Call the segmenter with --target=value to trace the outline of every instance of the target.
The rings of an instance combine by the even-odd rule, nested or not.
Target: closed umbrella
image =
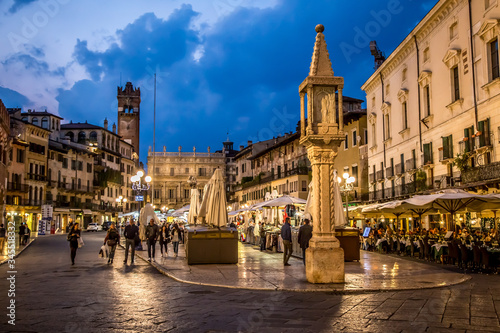
[[[208,196],[208,202],[207,207],[206,220],[208,223],[217,227],[223,227],[227,226],[228,220],[226,205],[226,193],[224,180],[223,175],[221,169],[216,169],[211,179],[212,184]]]
[[[212,186],[212,182],[213,176],[209,181],[204,187],[202,202],[201,203],[198,214],[198,217],[202,219],[202,222],[206,222],[206,217],[208,210],[208,205],[209,197],[211,190]]]
[[[333,185],[333,191],[334,219],[334,225],[332,225],[332,230],[336,227],[344,226],[347,224],[346,217],[344,214],[343,202],[342,201],[340,189],[337,179],[337,177],[332,177],[334,178]],[[346,209],[348,209],[347,205],[346,204]]]
[[[191,224],[196,224],[196,217],[198,216],[200,205],[200,197],[199,190],[197,189],[191,189],[191,195],[190,206],[188,216],[188,223]]]

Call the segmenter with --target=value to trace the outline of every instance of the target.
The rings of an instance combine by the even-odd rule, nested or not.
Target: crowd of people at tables
[[[429,229],[417,227],[413,230],[395,230],[390,227],[380,224],[369,231],[368,235],[360,227],[360,244],[362,249],[370,251],[377,251],[381,253],[395,253],[400,255],[417,256],[422,259],[440,262],[444,264],[456,264],[460,267],[465,269],[469,268],[481,270],[496,271],[500,263],[500,251],[499,247],[500,233],[497,229],[485,230],[469,228],[463,225],[457,225],[456,230],[450,231],[443,227]]]

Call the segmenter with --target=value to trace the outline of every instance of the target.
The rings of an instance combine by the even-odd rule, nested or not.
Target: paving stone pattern
[[[0,332],[290,332],[500,332],[499,318],[500,308],[500,278],[496,275],[475,275],[467,282],[449,287],[411,291],[350,294],[346,295],[323,292],[258,291],[199,286],[177,282],[159,273],[154,267],[139,259],[134,266],[123,264],[124,251],[119,248],[113,265],[107,265],[105,260],[97,257],[105,233],[84,234],[86,246],[78,250],[75,267],[70,265],[68,241],[62,236],[40,238],[17,258],[16,301],[16,326],[8,325],[4,313],[0,325]],[[3,264],[0,268],[0,309],[7,309],[7,266]]]

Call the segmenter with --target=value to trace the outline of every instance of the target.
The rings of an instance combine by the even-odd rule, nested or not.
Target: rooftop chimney
[[[108,122],[107,118],[105,118],[104,123],[104,129],[107,130],[108,130]]]
[[[113,123],[112,128],[113,133],[117,134],[116,133],[116,125],[117,124]]]
[[[242,145],[240,145],[240,151],[242,151],[245,147]]]
[[[253,142],[250,140],[247,141],[247,146],[251,146]]]

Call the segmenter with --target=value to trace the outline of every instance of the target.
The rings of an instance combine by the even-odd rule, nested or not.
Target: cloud
[[[13,14],[17,12],[24,7],[38,0],[14,0],[14,4],[9,8],[9,13]]]
[[[237,144],[268,139],[295,129],[299,116],[298,86],[308,74],[316,34],[313,27],[320,22],[325,25],[325,36],[335,74],[345,78],[344,95],[364,99],[364,93],[359,88],[373,72],[373,62],[368,45],[357,46],[357,50],[348,60],[342,52],[341,43],[355,44],[357,30],[364,31],[367,22],[377,22],[373,14],[387,10],[387,3],[363,0],[358,3],[333,1],[307,2],[296,0],[283,0],[272,8],[237,8],[210,26],[193,27],[198,14],[188,5],[182,5],[165,20],[152,13],[144,14],[106,39],[112,41],[107,48],[92,51],[87,40],[77,40],[73,54],[76,62],[83,67],[92,79],[79,81],[70,89],[61,89],[57,98],[60,114],[68,120],[93,122],[101,125],[104,118],[117,119],[116,87],[130,81],[141,88],[141,159],[144,161],[148,146],[152,146],[152,128],[156,125],[156,147],[166,146],[169,151],[180,145],[187,147],[202,143],[216,150],[226,138],[226,131]],[[376,35],[370,35],[387,55],[404,39],[407,24],[421,18],[425,13],[419,2],[401,2],[401,12],[392,16]],[[157,75],[157,93],[156,124],[153,124],[153,92],[155,71]],[[356,11],[356,20],[345,14]]]
[[[47,62],[39,60],[32,56],[27,54],[18,53],[14,55],[1,62],[2,65],[10,70],[25,71],[33,73],[34,75],[38,77],[47,75],[52,76],[64,76],[65,71],[64,67],[60,67],[54,70],[51,70]],[[35,49],[38,54],[42,54],[44,52],[39,49]]]
[[[30,107],[34,104],[27,97],[14,90],[0,86],[0,98],[3,102],[6,107],[9,108],[14,108],[18,107],[25,108]]]

